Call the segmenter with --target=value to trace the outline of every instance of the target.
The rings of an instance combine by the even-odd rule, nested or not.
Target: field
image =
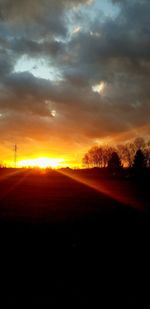
[[[148,184],[133,179],[101,176],[98,170],[77,171],[65,170],[57,171],[9,169],[1,169],[0,174],[0,230],[1,240],[0,244],[1,270],[1,294],[0,301],[9,304],[54,304],[76,306],[80,304],[100,305],[105,304],[109,305],[138,304],[143,304],[149,302],[149,287],[145,277],[149,278],[149,247],[150,225],[150,197]]]

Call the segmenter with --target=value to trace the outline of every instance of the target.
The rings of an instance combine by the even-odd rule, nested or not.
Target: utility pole
[[[14,163],[16,169],[17,161],[17,152],[18,148],[16,143],[14,146]]]

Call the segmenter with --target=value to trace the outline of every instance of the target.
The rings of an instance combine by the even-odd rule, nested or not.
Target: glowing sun
[[[18,163],[19,167],[33,167],[46,168],[50,167],[52,168],[56,168],[60,166],[61,166],[61,164],[64,160],[65,159],[51,158],[41,157],[43,158],[31,159],[27,160],[23,160]]]

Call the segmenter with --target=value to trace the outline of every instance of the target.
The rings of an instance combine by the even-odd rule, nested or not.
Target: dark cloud
[[[19,39],[14,39],[12,42],[11,47],[14,51],[15,53],[20,54],[26,54],[32,57],[40,57],[41,55],[45,55],[49,56],[50,55],[55,56],[60,53],[63,47],[63,43],[56,41],[53,40],[53,41],[41,43],[38,42],[33,40],[30,40],[23,38]]]
[[[57,35],[65,35],[67,31],[67,27],[66,22],[64,18],[64,11],[66,8],[70,8],[79,4],[89,2],[85,0],[74,1],[62,0],[57,1],[53,0],[31,0],[33,1],[27,0],[1,0],[0,3],[1,20],[10,24],[11,26],[11,33],[17,33],[20,37],[22,30],[27,37],[29,36],[34,37],[32,36],[38,37],[38,35],[43,36],[52,35],[56,34]],[[18,26],[20,27],[18,30]]]

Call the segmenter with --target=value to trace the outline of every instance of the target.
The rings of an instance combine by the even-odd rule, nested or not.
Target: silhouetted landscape
[[[62,169],[58,170],[22,169],[0,169],[0,219],[1,241],[1,281],[2,285],[1,292],[1,301],[10,304],[69,304],[70,306],[82,304],[89,304],[93,305],[100,304],[146,304],[149,299],[148,285],[144,275],[148,276],[149,261],[150,203],[149,185],[150,175],[150,170],[139,179],[131,169],[124,169],[118,176],[107,169],[93,168],[81,170]]]
[[[150,256],[149,252],[150,232],[150,52],[150,0],[0,0],[0,284],[0,307],[30,307],[47,305],[51,307],[56,305],[60,308],[87,307],[93,308],[139,307],[143,309],[150,307]]]

